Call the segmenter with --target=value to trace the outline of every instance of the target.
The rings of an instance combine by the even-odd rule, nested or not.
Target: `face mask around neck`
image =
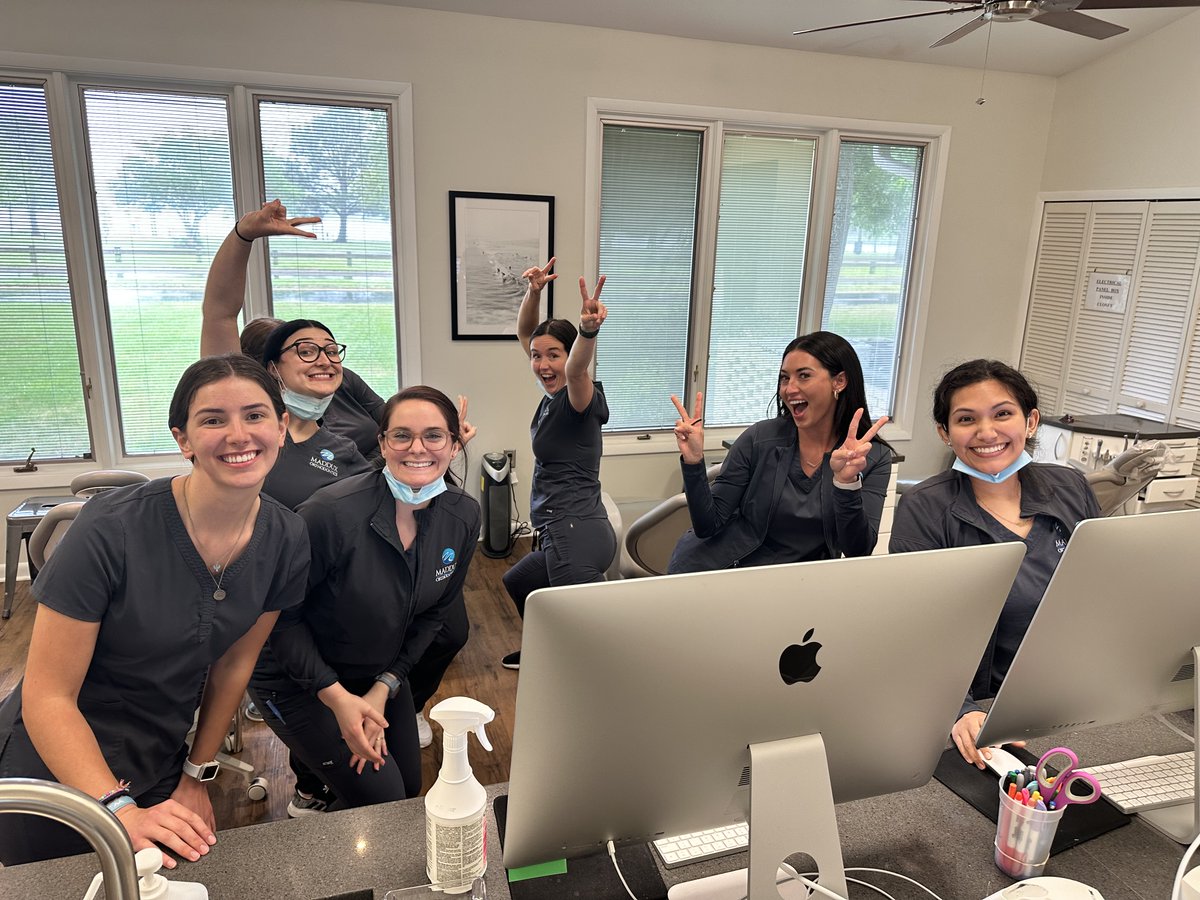
[[[293,416],[308,421],[314,421],[320,419],[325,413],[333,398],[332,394],[323,398],[315,398],[294,391],[281,384],[282,399],[288,412]]]
[[[385,479],[395,499],[407,505],[417,505],[425,503],[447,491],[447,485],[444,477],[437,479],[433,482],[415,491],[408,485],[398,480],[392,473],[389,468],[385,465],[382,471]]]
[[[968,465],[956,456],[952,468],[957,471],[977,479],[995,484],[1002,483],[1033,461],[1028,451],[1023,451],[1015,461],[995,475],[982,472]]]

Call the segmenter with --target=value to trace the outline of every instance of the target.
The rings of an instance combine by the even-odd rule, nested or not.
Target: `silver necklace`
[[[243,520],[232,545],[223,563],[219,562],[210,566],[206,563],[205,570],[214,583],[214,590],[212,594],[212,600],[220,602],[228,595],[221,586],[229,564],[237,548],[246,525],[254,508],[252,502]],[[190,474],[184,477],[184,482],[181,492],[188,529],[198,542],[199,537],[192,520],[187,494]]]
[[[1016,522],[1001,515],[981,500],[976,498],[979,505],[994,517],[1009,526],[1020,529],[1026,525],[1024,517],[1020,517],[1020,520]]]

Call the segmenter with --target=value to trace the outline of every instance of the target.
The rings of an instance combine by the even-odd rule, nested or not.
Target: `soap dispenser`
[[[155,847],[148,847],[135,853],[135,861],[139,879],[138,883],[140,900],[208,900],[209,896],[207,889],[204,885],[194,882],[171,881],[157,874],[163,863],[162,851]],[[103,881],[103,873],[96,873],[83,900],[94,900]]]

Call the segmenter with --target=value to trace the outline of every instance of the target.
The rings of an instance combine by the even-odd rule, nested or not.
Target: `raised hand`
[[[582,304],[580,318],[580,325],[583,330],[590,332],[598,330],[605,320],[607,315],[607,307],[599,300],[606,277],[602,274],[597,281],[595,294],[589,294],[584,277],[580,275],[579,284]]]
[[[557,278],[557,274],[549,274],[556,261],[556,258],[552,258],[542,267],[535,266],[528,269],[523,273],[522,277],[528,279],[529,284],[529,288],[535,292],[540,292],[544,285]]]
[[[464,395],[458,395],[460,432],[461,442],[463,446],[470,442],[477,433],[477,429],[468,422],[467,417],[467,412],[468,398]]]
[[[691,464],[704,462],[703,394],[697,391],[694,412],[689,414],[677,396],[672,395],[671,399],[680,417],[675,424],[674,433],[684,462]]]
[[[846,438],[842,445],[833,451],[830,457],[830,466],[834,474],[834,479],[844,484],[852,483],[865,470],[872,439],[889,419],[888,415],[880,417],[861,438],[855,436],[864,410],[860,408],[855,413],[851,421]]]
[[[321,217],[288,217],[286,208],[279,199],[275,199],[263,205],[260,210],[248,213],[237,222],[237,229],[242,238],[249,240],[267,236],[288,235],[315,239],[316,235],[295,226],[303,224],[320,223]]]

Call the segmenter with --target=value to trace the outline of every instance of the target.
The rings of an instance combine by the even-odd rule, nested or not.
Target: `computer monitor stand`
[[[1152,828],[1182,844],[1188,845],[1195,839],[1200,829],[1200,766],[1195,765],[1198,754],[1193,756],[1194,770],[1193,798],[1191,802],[1138,813],[1142,821]],[[1194,696],[1193,709],[1193,753],[1200,744],[1200,647],[1194,647],[1192,652]]]
[[[842,897],[848,894],[824,741],[818,734],[750,744],[749,868],[747,881],[733,873],[701,879],[674,887],[668,896],[699,900],[736,900],[748,896],[748,900],[779,900],[779,864],[798,851],[811,856],[817,866],[820,884]]]

